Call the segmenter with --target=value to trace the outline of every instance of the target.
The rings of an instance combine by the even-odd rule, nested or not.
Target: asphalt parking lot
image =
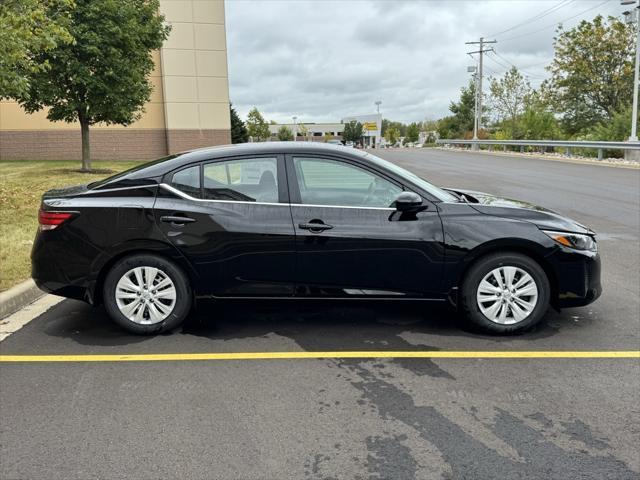
[[[151,478],[212,479],[445,479],[538,478],[561,479],[631,479],[640,476],[640,360],[631,358],[299,358],[281,359],[115,362],[0,363],[0,479]],[[603,296],[589,307],[548,312],[545,322],[530,333],[513,337],[490,337],[468,330],[448,309],[421,305],[258,302],[209,304],[202,307],[177,333],[150,338],[127,335],[109,322],[104,311],[75,301],[62,301],[1,342],[1,355],[122,355],[176,353],[408,351],[431,352],[567,352],[638,351],[640,345],[640,170],[435,150],[378,151],[438,185],[485,191],[529,201],[557,210],[597,230],[603,263]]]

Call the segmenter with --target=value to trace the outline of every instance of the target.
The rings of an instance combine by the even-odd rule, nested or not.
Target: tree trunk
[[[82,115],[79,119],[81,127],[82,153],[82,167],[81,171],[86,172],[91,172],[90,144],[89,123]]]

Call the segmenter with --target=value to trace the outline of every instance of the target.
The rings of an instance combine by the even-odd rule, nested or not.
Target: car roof
[[[149,163],[136,168],[119,176],[118,181],[124,178],[133,179],[158,177],[176,169],[191,163],[226,157],[232,157],[248,155],[303,153],[335,154],[363,159],[370,156],[365,152],[335,144],[302,141],[298,142],[288,141],[276,141],[274,142],[263,142],[247,143],[200,148],[175,154]],[[110,180],[106,180],[100,187],[104,187]]]
[[[288,153],[304,151],[315,151],[340,153],[349,152],[342,147],[331,143],[299,141],[271,141],[267,142],[260,142],[236,144],[202,148],[182,153],[216,157],[230,155],[228,154],[237,155],[263,153]]]
[[[301,141],[297,142],[278,142],[262,142],[226,145],[196,149],[168,156],[134,168],[103,180],[88,185],[90,190],[97,189],[99,190],[140,185],[155,184],[163,177],[169,173],[195,163],[227,158],[241,157],[249,155],[280,154],[317,154],[332,155],[369,164],[376,169],[383,171],[403,184],[411,185],[424,193],[427,198],[434,200],[438,198],[392,167],[393,165],[365,151],[334,144]]]

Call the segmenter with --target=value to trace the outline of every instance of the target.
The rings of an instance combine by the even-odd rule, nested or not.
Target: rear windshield
[[[149,167],[172,159],[177,157],[179,155],[171,155],[149,162],[145,163],[111,176],[104,179],[100,180],[90,183],[87,187],[90,189],[100,188],[100,187],[117,180],[137,171],[144,169]]]

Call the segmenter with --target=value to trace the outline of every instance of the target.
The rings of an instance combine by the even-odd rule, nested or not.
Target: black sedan
[[[199,298],[343,299],[448,302],[463,311],[468,319],[489,332],[502,333],[521,331],[539,322],[550,304],[556,308],[587,305],[600,296],[600,261],[594,232],[576,222],[540,207],[476,192],[438,188],[410,172],[370,154],[343,147],[302,142],[249,144],[203,149],[170,156],[95,183],[45,192],[39,215],[40,227],[32,250],[32,277],[43,291],[104,306],[115,322],[134,333],[149,334],[173,329],[183,321]]]

